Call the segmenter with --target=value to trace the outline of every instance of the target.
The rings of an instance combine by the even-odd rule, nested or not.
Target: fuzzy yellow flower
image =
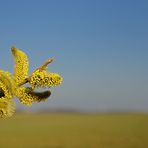
[[[15,102],[13,100],[9,100],[6,98],[0,98],[0,116],[1,118],[8,117],[12,116],[15,111]]]
[[[15,104],[12,99],[14,91],[13,86],[14,83],[13,82],[12,75],[8,72],[1,70],[0,71],[0,117],[10,117],[14,112],[15,108]]]
[[[39,69],[35,71],[35,73],[34,71],[30,77],[30,82],[29,80],[30,85],[34,88],[39,87],[53,87],[61,84],[63,80],[63,79],[59,74],[55,73],[50,73],[44,70],[41,70]]]
[[[28,75],[28,64],[29,64],[27,55],[22,51],[15,47],[12,47],[11,49],[14,59],[15,64],[14,71],[14,78],[17,85],[22,82],[23,82],[23,81]]]
[[[50,91],[39,92],[35,92],[31,87],[21,87],[16,90],[16,95],[19,99],[22,104],[29,105],[29,106],[32,105],[33,102],[38,102],[46,100],[50,95],[51,94]]]
[[[14,83],[12,77],[13,76],[9,73],[5,71],[1,70],[0,71],[0,93],[4,95],[5,96],[0,96],[0,99],[2,97],[6,97],[7,99],[11,99],[13,95],[14,91],[14,87],[13,89]]]

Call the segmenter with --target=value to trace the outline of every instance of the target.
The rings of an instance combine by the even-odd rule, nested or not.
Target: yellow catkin
[[[5,98],[1,98],[0,101],[0,117],[3,118],[12,116],[15,111],[15,102],[13,100],[9,100]]]
[[[34,97],[28,94],[28,91],[32,90],[30,89],[32,88],[24,87],[19,87],[18,89],[17,87],[16,94],[15,95],[19,98],[20,102],[25,105],[31,106],[35,99]]]
[[[39,102],[44,101],[51,95],[51,91],[49,90],[44,91],[40,92],[35,91],[31,90],[32,91],[28,91],[28,95],[30,95],[35,98],[34,102]]]
[[[28,63],[28,58],[26,54],[22,51],[16,48],[17,47],[12,47],[11,49],[14,59],[15,63],[14,72],[14,78],[17,85],[20,83],[22,83],[24,80],[28,75],[28,65],[29,61]]]
[[[50,95],[51,94],[50,91],[39,92],[35,92],[32,88],[28,87],[19,87],[16,91],[16,95],[19,99],[22,104],[26,105],[31,106],[33,102],[36,102],[45,101]]]
[[[13,77],[10,73],[6,71],[0,70],[0,79],[1,85],[4,85],[7,90],[7,92],[8,90],[11,95],[14,93],[15,84],[13,78]]]
[[[15,108],[15,105],[13,101],[11,100],[13,96],[14,91],[13,86],[14,85],[12,75],[8,72],[1,70],[0,71],[0,117],[2,118],[6,117],[10,117],[14,112]]]
[[[9,101],[12,97],[12,95],[6,86],[0,81],[0,94],[3,94],[1,95],[0,95],[0,99],[7,98]]]
[[[34,71],[30,77],[30,81],[29,81],[31,86],[34,88],[39,87],[53,87],[61,84],[63,80],[63,79],[59,74],[55,73],[50,73],[44,70],[38,70],[40,69],[36,70],[35,73]]]
[[[8,72],[3,72],[5,71],[0,70],[0,92],[1,96],[0,94],[0,99],[4,98],[9,99],[11,99],[13,96],[14,91],[13,88],[13,81],[11,77]]]

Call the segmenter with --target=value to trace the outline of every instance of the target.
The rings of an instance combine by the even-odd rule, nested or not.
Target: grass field
[[[19,114],[15,115],[11,118],[7,119],[0,119],[0,148],[148,148],[148,114],[92,114],[60,113],[55,113],[43,114]]]

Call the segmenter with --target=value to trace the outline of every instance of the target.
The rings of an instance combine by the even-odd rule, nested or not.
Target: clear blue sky
[[[89,111],[128,110],[148,111],[148,0],[88,0],[27,0],[23,1],[17,0],[0,0],[0,68],[6,70],[13,72],[13,61],[10,52],[10,47],[14,45],[26,52],[28,54],[30,61],[30,72],[32,71],[46,59],[50,57],[55,57],[55,62],[50,65],[47,70],[60,73],[64,78],[64,82],[62,86],[53,89],[52,95],[48,101],[40,104],[34,104],[33,109],[58,107],[75,109],[81,109]]]

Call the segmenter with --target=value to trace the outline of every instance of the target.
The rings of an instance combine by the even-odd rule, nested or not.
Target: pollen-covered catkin
[[[1,70],[0,71],[0,117],[4,118],[5,117],[10,117],[14,112],[15,108],[15,104],[12,99],[14,91],[13,87],[14,85],[12,75],[8,72]]]
[[[16,91],[16,95],[19,99],[22,104],[26,105],[31,106],[33,102],[39,102],[44,101],[50,96],[51,92],[49,91],[40,92],[36,92],[30,87],[19,87]]]
[[[28,63],[28,58],[26,54],[22,51],[16,48],[17,47],[12,47],[11,49],[14,59],[15,64],[14,71],[14,78],[17,85],[20,83],[22,83],[24,80],[28,75],[28,65],[29,61]]]
[[[15,111],[15,102],[13,100],[9,100],[5,98],[1,98],[0,101],[0,117],[3,118],[12,116]]]
[[[6,71],[0,70],[0,81],[1,81],[8,87],[9,87],[10,90],[12,87],[12,85],[14,85],[13,81],[14,83],[12,74]]]
[[[27,93],[31,90],[32,90],[32,88],[26,87],[20,87],[18,88],[17,89],[15,95],[16,95],[22,104],[26,105],[31,106],[33,102],[35,99],[35,98]]]
[[[14,91],[14,85],[15,85],[11,74],[8,72],[1,70],[0,71],[0,86],[1,94],[3,91],[4,95],[3,97],[8,98],[6,99],[11,99],[13,95]]]
[[[44,70],[38,70],[40,69],[36,70],[35,73],[34,71],[30,77],[30,82],[29,80],[30,85],[34,88],[39,87],[53,87],[61,84],[63,80],[63,79],[59,74],[55,73],[51,73]]]

